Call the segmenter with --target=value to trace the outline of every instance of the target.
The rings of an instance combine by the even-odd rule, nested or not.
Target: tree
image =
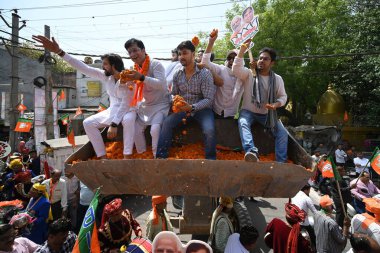
[[[374,125],[378,126],[380,121],[380,109],[379,105],[380,97],[380,89],[379,85],[380,75],[380,59],[379,55],[380,49],[380,34],[378,30],[378,25],[380,22],[380,10],[378,1],[374,0],[349,0],[350,4],[352,16],[352,20],[348,37],[350,44],[350,53],[377,52],[377,54],[369,55],[357,55],[353,57],[347,58],[339,63],[338,68],[343,74],[334,76],[335,87],[343,96],[349,108],[355,125]]]
[[[255,44],[253,48],[254,56],[262,48],[266,46],[275,48],[280,58],[273,69],[284,78],[289,99],[293,101],[293,113],[299,124],[303,122],[305,111],[315,113],[317,103],[320,97],[326,90],[329,83],[333,82],[346,101],[348,106],[355,104],[371,110],[371,115],[379,115],[379,109],[373,106],[369,108],[370,104],[375,102],[379,95],[378,85],[379,61],[379,56],[357,56],[352,58],[342,57],[319,57],[291,58],[291,56],[330,55],[365,52],[372,48],[379,52],[379,33],[377,29],[380,15],[378,5],[375,0],[255,0],[252,5],[259,16],[260,30],[254,39]],[[226,26],[228,30],[230,21],[235,15],[240,15],[244,7],[236,4],[226,12],[227,21]],[[371,94],[360,94],[362,101],[372,101],[365,104],[360,102],[354,95],[358,93],[364,85]],[[360,69],[361,74],[353,75],[351,71],[353,58],[356,58],[355,73]],[[354,115],[358,115],[360,109],[351,110]],[[354,86],[348,83],[353,81],[354,76],[356,77]],[[361,46],[364,40],[366,46]],[[357,78],[361,78],[361,82],[358,82]],[[356,43],[354,48],[352,42]],[[373,46],[377,44],[377,49]]]

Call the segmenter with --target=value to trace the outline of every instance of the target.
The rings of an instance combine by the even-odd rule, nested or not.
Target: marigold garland
[[[133,98],[133,99],[131,102],[131,106],[136,106],[138,101],[139,102],[142,101],[143,97],[143,92],[144,82],[137,80],[135,80],[136,88]],[[136,62],[134,65],[134,69],[145,76],[149,75],[148,74],[150,63],[150,58],[148,54],[147,55],[146,53],[145,58],[141,68]]]
[[[180,147],[174,147],[170,149],[169,154],[169,159],[205,159],[204,147],[202,143],[197,143],[195,144],[190,144],[184,145]],[[231,148],[217,145],[217,160],[244,160],[244,154],[245,153],[231,150]],[[110,159],[123,159],[123,142],[105,142],[107,158]],[[149,147],[146,152],[139,154],[134,150],[133,154],[131,155],[131,159],[154,159],[151,151]],[[275,153],[264,155],[260,155],[260,161],[275,161]],[[100,160],[95,155],[94,157],[89,160]],[[294,162],[288,159],[287,163],[292,163]]]
[[[186,102],[183,97],[179,95],[175,95],[173,99],[173,103],[172,110],[175,114],[176,113],[180,112],[180,108],[185,105],[186,105]]]

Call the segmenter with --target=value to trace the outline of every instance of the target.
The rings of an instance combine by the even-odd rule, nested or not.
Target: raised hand
[[[42,35],[33,35],[32,38],[36,41],[40,43],[42,45],[35,45],[38,47],[43,47],[51,52],[58,54],[61,50],[58,44],[55,40],[53,36],[51,40],[46,37]]]

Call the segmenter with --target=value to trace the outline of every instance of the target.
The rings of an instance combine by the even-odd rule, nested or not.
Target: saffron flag
[[[19,103],[16,107],[19,112],[22,112],[26,110],[28,108],[26,106],[21,103]]]
[[[19,118],[15,128],[14,131],[19,132],[30,132],[31,128],[33,124],[33,120],[31,119]]]
[[[370,160],[371,166],[376,172],[377,173],[380,175],[380,151],[378,147],[376,147]]]
[[[74,118],[82,114],[82,112],[80,106],[79,106],[76,111]]]
[[[67,128],[67,138],[69,143],[74,147],[75,147],[75,135],[71,124],[71,120],[69,123],[68,121]]]
[[[343,120],[345,121],[343,122],[348,122],[349,118],[347,111],[345,111]]]
[[[83,220],[81,228],[74,246],[72,253],[100,253],[100,247],[98,239],[98,235],[95,215],[97,210],[99,199],[99,188],[98,188],[92,200]]]
[[[58,101],[61,101],[65,99],[65,94],[63,89],[61,89],[59,90],[57,96],[58,94]]]
[[[98,109],[98,113],[99,112],[103,111],[107,109],[107,105],[106,107],[103,103],[99,103]]]
[[[321,164],[322,172],[322,177],[325,178],[333,178],[334,176],[334,174],[332,164],[329,158],[324,161],[323,160]]]
[[[63,125],[67,125],[69,121],[69,114],[65,114],[61,116],[60,119],[61,120]]]

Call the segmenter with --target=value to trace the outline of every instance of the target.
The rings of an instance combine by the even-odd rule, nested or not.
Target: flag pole
[[[335,180],[337,187],[340,199],[341,204],[343,209],[344,215],[346,217],[347,217],[347,213],[346,211],[344,202],[342,196],[339,182],[337,181],[339,180]]]

